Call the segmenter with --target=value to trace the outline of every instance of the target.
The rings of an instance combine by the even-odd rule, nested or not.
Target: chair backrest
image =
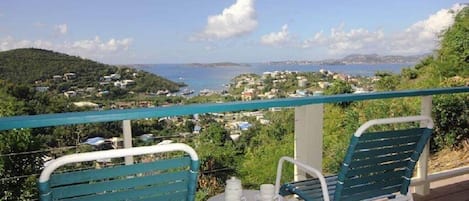
[[[54,160],[47,166],[43,170],[39,179],[39,185],[40,197],[41,201],[62,200],[142,200],[186,200],[191,201],[195,200],[195,195],[199,165],[199,160],[195,151],[187,145],[179,143],[160,145],[141,147],[74,154],[61,157]],[[100,169],[91,169],[79,171],[59,173],[53,174],[54,170],[66,164],[129,156],[156,153],[173,152],[176,151],[188,152],[189,156],[179,156],[147,163],[142,163],[109,167],[104,167]]]
[[[412,116],[397,118],[381,119],[369,121],[362,125],[352,137],[347,153],[338,176],[338,181],[334,196],[334,200],[362,200],[398,192],[403,195],[407,195],[408,189],[415,165],[426,144],[431,136],[433,125],[431,118],[424,116]],[[375,125],[402,123],[406,122],[425,122],[424,127],[393,130],[392,131],[372,132],[363,133],[369,128]]]

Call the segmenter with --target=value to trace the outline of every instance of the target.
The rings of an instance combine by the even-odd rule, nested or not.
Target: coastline
[[[205,89],[219,92],[225,89],[227,84],[231,82],[233,78],[241,74],[253,73],[261,76],[263,72],[284,71],[313,72],[318,72],[322,69],[344,74],[356,76],[372,76],[378,71],[385,71],[393,73],[399,73],[403,68],[411,66],[412,64],[405,63],[393,64],[379,64],[375,65],[363,64],[333,65],[270,65],[263,63],[253,63],[249,66],[215,67],[192,66],[187,64],[144,64],[133,66],[137,69],[146,71],[166,78],[173,81],[186,83],[188,89],[197,92]]]

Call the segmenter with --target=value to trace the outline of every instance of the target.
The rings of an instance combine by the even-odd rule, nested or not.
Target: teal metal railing
[[[422,115],[431,115],[432,99],[433,95],[464,93],[469,93],[469,87],[456,87],[448,88],[412,90],[384,92],[378,92],[363,94],[345,94],[329,96],[315,96],[300,98],[294,98],[252,101],[246,102],[232,102],[216,104],[203,104],[181,105],[166,107],[147,108],[116,110],[60,113],[24,116],[0,117],[0,131],[5,130],[79,124],[118,121],[123,121],[123,125],[124,147],[132,147],[132,138],[130,121],[140,119],[208,113],[229,112],[264,109],[275,107],[295,107],[295,139],[296,157],[304,159],[305,157],[312,160],[306,162],[314,167],[321,167],[322,162],[322,124],[323,114],[322,105],[326,103],[331,103],[372,100],[394,98],[417,97],[422,97]],[[417,178],[412,178],[413,185],[421,185],[416,187],[416,191],[420,194],[424,194],[428,193],[429,182],[469,173],[469,167],[464,167],[457,169],[449,170],[445,172],[428,175],[427,167],[428,149],[423,156],[424,160],[420,159],[417,174]],[[131,157],[125,157],[125,164],[133,164]],[[306,143],[312,141],[316,142],[316,146],[311,146]],[[299,150],[302,146],[307,149]],[[309,122],[315,122],[313,125]]]
[[[378,99],[397,98],[435,95],[461,93],[469,92],[469,87],[457,87],[451,88],[428,89],[370,93],[364,94],[345,94],[329,96],[315,96],[300,98],[274,99],[270,100],[263,100],[244,102],[233,102],[214,104],[202,104],[182,105],[167,107],[146,108],[102,111],[78,112],[49,114],[25,116],[4,117],[0,118],[0,130],[6,130],[24,128],[32,128],[53,126],[114,121],[142,119],[147,118],[157,118],[162,117],[187,115],[200,113],[223,112],[233,112],[245,110],[265,109],[273,107],[294,107],[313,104],[335,103],[339,102],[358,101]]]

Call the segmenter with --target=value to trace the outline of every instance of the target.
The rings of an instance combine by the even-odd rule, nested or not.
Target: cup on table
[[[224,195],[225,199],[225,201],[244,201],[246,200],[244,196],[243,197],[241,181],[235,177],[232,177],[226,181],[225,191]]]
[[[260,192],[258,196],[257,195],[257,200],[260,201],[273,201],[278,199],[278,196],[275,195],[275,189],[273,184],[262,184],[260,187]]]

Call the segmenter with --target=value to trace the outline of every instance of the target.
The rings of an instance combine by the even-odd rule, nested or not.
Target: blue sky
[[[427,53],[438,47],[438,34],[453,23],[454,14],[464,6],[459,1],[447,0],[353,0],[345,1],[331,0],[327,1],[305,0],[180,0],[141,0],[137,1],[123,0],[84,0],[74,1],[52,0],[1,0],[0,5],[0,51],[26,47],[44,48],[88,58],[110,64],[213,62],[231,61],[236,62],[258,62],[288,60],[316,60],[342,57],[349,54],[409,55]]]

